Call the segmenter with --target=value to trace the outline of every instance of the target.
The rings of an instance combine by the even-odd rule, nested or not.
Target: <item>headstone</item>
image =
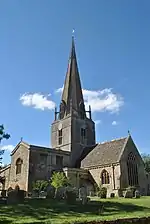
[[[61,187],[57,189],[55,197],[57,198],[55,199],[64,199],[65,197],[66,188],[65,187]]]
[[[39,197],[44,198],[47,196],[47,192],[43,191],[42,190],[39,194]]]
[[[124,198],[132,198],[133,196],[133,192],[130,190],[126,190],[125,193]]]
[[[85,187],[81,187],[79,190],[79,199],[81,200],[83,205],[87,203],[87,192]]]
[[[17,192],[15,190],[11,190],[13,191],[8,192],[7,204],[17,204],[18,202]]]
[[[35,198],[39,197],[39,192],[35,191],[32,192],[32,197]]]
[[[51,186],[48,186],[47,190],[47,194],[46,198],[53,199],[55,195],[55,188]]]
[[[135,198],[140,198],[140,193],[137,189],[135,192]]]

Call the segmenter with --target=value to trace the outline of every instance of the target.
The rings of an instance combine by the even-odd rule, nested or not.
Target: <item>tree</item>
[[[144,160],[145,169],[147,173],[150,173],[150,154],[142,154],[143,162]]]
[[[6,140],[10,138],[10,135],[7,133],[5,133],[4,128],[4,126],[2,125],[0,125],[0,144],[2,140],[5,139],[6,139]],[[0,164],[2,164],[2,155],[4,154],[4,150],[0,149]]]
[[[65,175],[63,172],[54,172],[51,179],[51,184],[55,189],[55,198],[57,193],[58,188],[63,187],[70,185],[69,180]]]
[[[45,191],[47,188],[49,184],[49,182],[45,180],[38,180],[34,182],[33,183],[33,190],[38,192],[43,191]]]

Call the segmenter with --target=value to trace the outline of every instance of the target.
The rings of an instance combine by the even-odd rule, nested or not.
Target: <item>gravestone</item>
[[[140,198],[140,193],[137,189],[135,192],[135,198]]]
[[[81,200],[83,205],[87,203],[87,192],[85,187],[81,187],[79,190],[79,199]]]
[[[126,190],[125,193],[124,198],[133,198],[133,192],[130,190]]]

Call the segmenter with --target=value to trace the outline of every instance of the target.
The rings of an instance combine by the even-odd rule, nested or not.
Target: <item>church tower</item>
[[[53,148],[59,149],[71,152],[70,159],[70,167],[75,167],[77,161],[81,155],[85,147],[92,146],[95,144],[95,124],[91,117],[91,110],[90,105],[88,111],[85,110],[85,106],[82,91],[77,62],[76,53],[75,48],[74,37],[72,37],[72,43],[70,55],[68,65],[63,91],[59,108],[59,112],[55,108],[55,119],[52,124],[51,131],[51,142]]]

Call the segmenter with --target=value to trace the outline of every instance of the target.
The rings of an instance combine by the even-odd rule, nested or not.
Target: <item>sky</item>
[[[16,0],[0,0],[0,94],[1,98],[0,123],[4,124],[5,129],[12,137],[8,140],[4,140],[1,144],[1,148],[5,149],[3,164],[10,163],[10,154],[12,150],[18,143],[22,137],[26,143],[47,146],[51,145],[50,133],[51,129],[51,124],[54,119],[54,107],[59,105],[62,89],[66,72],[71,45],[72,30],[74,30],[77,57],[84,97],[86,104],[91,104],[92,112],[92,117],[96,124],[96,138],[97,142],[103,142],[122,137],[127,136],[129,130],[136,145],[141,153],[149,153],[150,145],[149,131],[150,123],[149,113],[150,107],[150,90],[149,86],[150,80],[150,16],[149,11],[150,5],[150,1],[132,0],[106,0],[81,0],[50,0],[28,0],[24,1]]]

